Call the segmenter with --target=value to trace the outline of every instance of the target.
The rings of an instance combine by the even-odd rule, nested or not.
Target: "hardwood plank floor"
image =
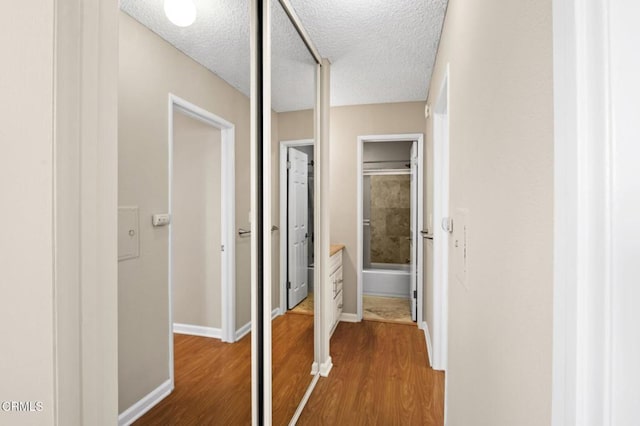
[[[429,368],[423,331],[414,326],[365,321],[359,323],[340,323],[331,340],[331,349],[334,366],[329,377],[320,379],[297,424],[302,426],[313,425],[418,425],[440,426],[444,424],[444,373],[435,371]]]
[[[251,339],[249,334],[234,344],[224,343],[216,339],[174,334],[175,390],[159,404],[138,420],[134,425],[251,425]],[[286,314],[273,320],[273,425],[288,425],[312,378],[310,372],[313,359],[313,316]]]

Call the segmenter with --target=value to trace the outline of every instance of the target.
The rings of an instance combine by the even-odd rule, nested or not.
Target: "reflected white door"
[[[295,148],[288,148],[288,155],[289,166],[288,173],[288,293],[288,309],[293,308],[308,296],[308,240],[309,236],[308,225],[308,155]]]
[[[411,240],[410,255],[411,268],[410,275],[410,289],[411,311],[411,316],[413,321],[417,321],[417,267],[418,231],[417,227],[418,221],[417,203],[418,199],[418,185],[417,178],[418,174],[417,149],[417,142],[413,142],[411,149],[411,160],[410,207],[411,220],[410,223],[410,236]]]

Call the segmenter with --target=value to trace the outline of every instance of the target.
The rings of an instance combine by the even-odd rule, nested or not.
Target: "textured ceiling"
[[[331,90],[331,105],[347,105],[425,100],[446,7],[446,0],[290,0],[322,56],[332,61]],[[194,0],[198,11],[196,22],[191,27],[179,28],[170,23],[164,14],[162,0],[121,0],[120,6],[122,10],[245,94],[249,95],[249,0]],[[313,107],[313,61],[277,2],[273,0],[273,54],[272,81],[273,109],[280,112]]]

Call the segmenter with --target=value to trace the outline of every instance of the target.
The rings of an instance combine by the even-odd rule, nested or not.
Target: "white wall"
[[[53,58],[54,4],[48,1],[34,1],[12,5],[10,13],[3,13],[0,19],[0,48],[5,59],[0,70],[0,84],[4,101],[0,103],[2,153],[0,157],[0,192],[3,206],[0,217],[4,225],[0,242],[0,320],[3,325],[0,370],[0,401],[42,401],[44,411],[32,413],[8,413],[0,410],[0,423],[17,425],[52,424],[54,420],[54,380],[53,291],[54,287],[53,252],[53,183],[54,166],[52,154],[54,149],[53,130]]]
[[[173,247],[173,322],[204,327],[221,328],[221,203],[221,155],[222,143],[220,130],[177,111],[174,112],[172,225]]]
[[[553,227],[553,162],[552,21],[550,0],[509,2],[494,0],[475,2],[450,0],[427,102],[434,107],[441,86],[446,65],[450,64],[450,104],[451,210],[469,208],[468,289],[456,281],[450,268],[449,305],[449,350],[447,379],[448,425],[534,426],[550,424],[551,411],[551,378]],[[427,127],[427,144],[432,145],[431,118]]]

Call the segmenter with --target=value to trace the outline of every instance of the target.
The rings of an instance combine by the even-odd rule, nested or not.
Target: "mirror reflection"
[[[274,236],[272,253],[274,277],[272,281],[273,291],[272,304],[279,315],[272,321],[272,409],[274,425],[285,425],[289,423],[312,380],[311,369],[314,358],[314,217],[314,119],[316,72],[316,63],[280,4],[276,0],[272,3],[272,53],[271,57],[272,89],[272,167],[274,195],[272,201],[274,209],[279,209],[272,217],[280,219],[280,232]]]
[[[238,231],[249,228],[250,192],[250,106],[249,1],[226,0],[184,1],[121,0],[120,5],[119,124],[119,409],[121,422],[141,424],[251,424],[250,269],[250,236]]]

